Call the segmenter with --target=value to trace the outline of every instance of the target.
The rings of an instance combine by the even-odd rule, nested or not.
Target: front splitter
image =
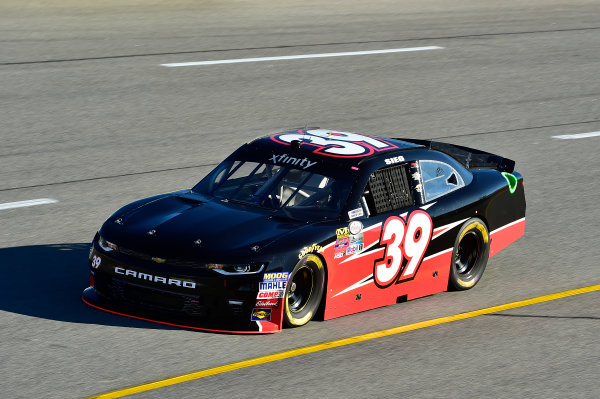
[[[130,308],[124,309],[104,299],[97,293],[93,287],[88,287],[83,291],[81,299],[86,304],[94,308],[110,313],[126,317],[174,327],[200,331],[231,334],[259,334],[272,333],[281,331],[281,323],[276,323],[269,321],[258,321],[252,322],[257,330],[251,330],[249,325],[248,330],[242,330],[230,329],[226,327],[222,328],[206,327],[199,325],[190,325],[183,323],[165,320],[161,320],[143,315],[136,315],[131,313],[137,313],[130,310]],[[273,313],[277,313],[281,317],[281,309],[274,309]]]

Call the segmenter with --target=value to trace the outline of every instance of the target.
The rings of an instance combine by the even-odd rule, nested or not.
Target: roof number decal
[[[362,157],[370,155],[376,152],[380,152],[396,148],[398,147],[379,138],[372,137],[353,133],[334,131],[322,129],[281,133],[271,136],[271,139],[281,144],[290,145],[292,141],[296,140],[305,145],[314,146],[316,149],[312,152],[317,154],[334,157]]]

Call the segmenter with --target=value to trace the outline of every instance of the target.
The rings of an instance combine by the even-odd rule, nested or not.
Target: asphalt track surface
[[[596,1],[342,1],[323,3],[315,1],[83,1],[27,2],[4,0],[0,6],[0,204],[43,198],[57,199],[58,203],[0,210],[0,398],[81,398],[291,349],[600,283],[599,248],[600,136],[563,141],[552,136],[600,131],[600,3]],[[443,139],[511,157],[524,177],[528,204],[526,236],[490,260],[483,279],[469,292],[442,294],[265,336],[220,335],[171,328],[100,312],[83,305],[78,298],[88,280],[87,261],[88,243],[105,218],[120,206],[135,199],[191,186],[236,146],[255,136],[305,124],[379,135]],[[599,292],[593,292],[313,353],[132,395],[147,398],[256,397],[506,397],[598,398],[600,390]],[[166,63],[379,50],[427,46],[444,47],[429,51],[169,68],[160,65]]]

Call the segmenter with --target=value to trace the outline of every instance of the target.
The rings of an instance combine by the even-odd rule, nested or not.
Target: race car
[[[85,304],[114,313],[170,325],[210,331],[249,333],[269,333],[304,325],[314,318],[326,320],[446,291],[471,289],[481,278],[489,258],[525,234],[525,204],[523,176],[514,170],[515,161],[471,148],[426,140],[387,138],[316,128],[305,128],[268,135],[243,144],[191,189],[155,196],[126,205],[109,218],[94,237],[89,256],[90,285],[81,295]]]

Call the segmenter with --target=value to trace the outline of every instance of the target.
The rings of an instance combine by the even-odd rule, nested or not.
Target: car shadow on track
[[[81,300],[81,293],[89,284],[88,254],[90,245],[86,243],[67,243],[61,244],[0,248],[0,310],[30,316],[67,322],[154,329],[174,329],[176,328],[111,314],[87,306]]]

